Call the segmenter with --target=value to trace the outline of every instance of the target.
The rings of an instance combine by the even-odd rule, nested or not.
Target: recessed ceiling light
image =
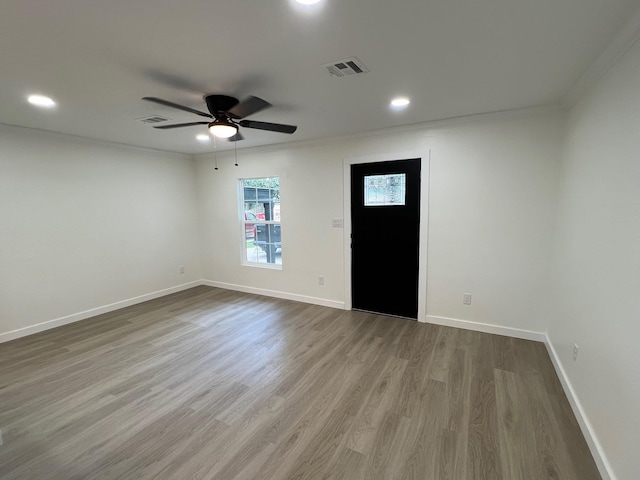
[[[29,103],[41,107],[52,107],[57,104],[49,97],[41,95],[34,95],[29,95],[28,99]]]
[[[392,100],[390,104],[392,107],[399,108],[405,107],[409,105],[410,104],[410,100],[406,97],[399,97],[392,99]]]
[[[201,142],[206,142],[210,141],[210,136],[206,134],[200,134],[196,136],[196,139]]]
[[[305,5],[312,5],[317,3],[321,0],[295,0],[299,3]]]

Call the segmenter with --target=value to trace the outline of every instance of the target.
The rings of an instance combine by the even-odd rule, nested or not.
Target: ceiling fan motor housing
[[[240,102],[237,98],[225,95],[208,95],[204,97],[208,109],[217,119],[218,117],[215,113],[220,113],[223,118],[227,118],[226,112],[238,104]]]

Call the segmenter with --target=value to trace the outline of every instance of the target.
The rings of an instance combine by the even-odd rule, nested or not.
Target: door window
[[[364,206],[380,206],[405,205],[406,187],[406,173],[393,174],[377,175],[370,175],[364,176]]]

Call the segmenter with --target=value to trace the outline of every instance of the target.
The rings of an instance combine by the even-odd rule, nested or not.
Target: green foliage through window
[[[275,190],[274,198],[279,199],[279,177],[267,177],[265,178],[244,179],[243,182],[244,187],[269,188]]]

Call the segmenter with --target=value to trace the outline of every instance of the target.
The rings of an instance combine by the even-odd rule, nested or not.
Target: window
[[[243,263],[249,265],[257,265],[280,269],[282,264],[281,241],[280,208],[280,192],[279,177],[267,177],[263,178],[240,179],[240,207],[241,215]]]
[[[405,205],[406,183],[406,176],[403,172],[398,174],[370,175],[364,177],[364,206],[382,206]]]

